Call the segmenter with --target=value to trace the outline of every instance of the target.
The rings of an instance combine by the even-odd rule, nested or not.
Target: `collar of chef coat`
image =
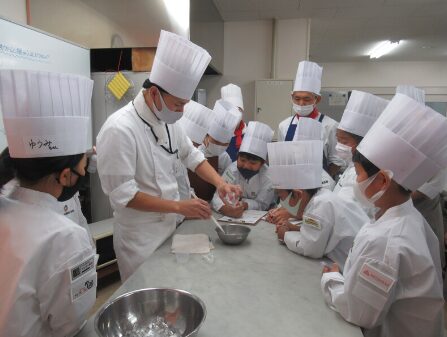
[[[9,198],[22,202],[39,206],[43,208],[51,209],[57,213],[62,214],[62,207],[56,198],[49,193],[41,192],[23,187],[17,186],[11,193]]]
[[[411,198],[405,202],[401,204],[388,209],[380,218],[376,220],[376,222],[380,221],[381,222],[393,219],[394,218],[409,214],[413,209],[415,209],[412,201]]]
[[[144,98],[143,91],[145,89],[142,89],[133,100],[133,104],[135,109],[139,116],[151,126],[153,131],[158,138],[157,145],[169,146],[169,142],[168,135],[166,131],[166,124],[158,119],[148,106]]]

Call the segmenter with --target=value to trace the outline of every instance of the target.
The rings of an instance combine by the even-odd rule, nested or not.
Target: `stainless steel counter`
[[[186,221],[176,231],[182,234],[207,233],[211,238],[215,247],[211,256],[191,255],[186,263],[178,263],[174,254],[170,252],[172,238],[167,240],[110,298],[114,298],[126,292],[142,288],[159,287],[171,287],[186,290],[200,297],[206,303],[207,317],[197,337],[257,337],[292,336],[323,337],[328,336],[361,337],[362,333],[359,328],[346,322],[336,313],[328,308],[324,301],[320,288],[321,267],[319,261],[302,257],[290,251],[277,241],[273,225],[262,221],[253,228],[248,238],[241,246],[225,246],[218,238],[211,221]],[[92,317],[78,336],[80,337],[95,336]]]

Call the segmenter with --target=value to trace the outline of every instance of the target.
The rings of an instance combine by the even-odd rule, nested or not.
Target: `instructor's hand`
[[[229,184],[225,182],[224,182],[217,186],[217,191],[222,201],[227,204],[226,200],[227,200],[226,196],[228,195],[237,200],[241,197],[242,193],[241,187],[238,185]]]
[[[177,201],[177,213],[184,215],[186,217],[198,218],[203,219],[208,219],[211,217],[212,213],[210,206],[207,202],[201,199],[192,199],[186,200]]]

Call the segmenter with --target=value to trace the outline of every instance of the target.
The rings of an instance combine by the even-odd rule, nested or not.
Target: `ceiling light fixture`
[[[394,49],[399,45],[401,41],[392,41],[388,40],[380,43],[369,52],[370,59],[374,58],[378,58],[390,52]]]

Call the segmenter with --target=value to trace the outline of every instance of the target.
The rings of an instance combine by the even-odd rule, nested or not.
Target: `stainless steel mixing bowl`
[[[233,225],[222,225],[223,230],[224,228],[225,233],[223,233],[220,229],[216,228],[216,231],[220,239],[226,244],[232,245],[236,245],[240,244],[245,241],[251,229],[247,227],[242,225],[235,225],[231,224]]]
[[[138,290],[124,294],[115,299],[104,307],[95,317],[95,329],[98,335],[102,337],[122,337],[173,336],[177,337],[195,336],[205,319],[206,315],[205,303],[196,296],[182,290],[163,288],[150,288]]]

